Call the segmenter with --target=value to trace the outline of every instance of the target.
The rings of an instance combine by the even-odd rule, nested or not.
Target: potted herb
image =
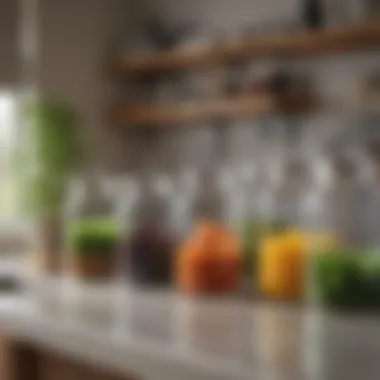
[[[94,219],[89,219],[77,222],[70,226],[68,238],[72,257],[72,270],[78,277],[87,278],[106,278],[110,276],[115,266],[116,251],[119,235],[117,224],[110,220]]]
[[[76,110],[70,104],[60,101],[49,99],[42,99],[27,105],[23,114],[25,123],[24,138],[21,142],[15,158],[15,170],[18,175],[19,187],[19,192],[21,196],[21,202],[26,210],[36,223],[37,229],[37,246],[36,250],[39,257],[39,267],[46,273],[53,274],[60,271],[62,264],[61,260],[63,221],[63,212],[69,180],[78,164],[79,158],[79,147],[77,135],[78,127],[78,116]]]

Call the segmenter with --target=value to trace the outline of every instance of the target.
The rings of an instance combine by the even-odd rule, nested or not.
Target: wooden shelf
[[[306,111],[312,107],[314,102],[306,96],[296,96],[281,98],[266,94],[258,94],[256,95],[247,95],[238,97],[188,103],[180,105],[167,105],[163,106],[153,105],[140,105],[115,108],[111,114],[111,121],[117,125],[124,124],[130,125],[131,127],[149,125],[177,125],[202,122],[215,119],[229,119],[244,118],[257,115],[267,115],[282,112],[290,113]]]
[[[305,56],[318,54],[364,50],[374,50],[380,48],[380,19],[378,22],[360,26],[301,33],[293,35],[284,35],[255,39],[243,39],[221,45],[204,45],[195,47],[181,48],[164,52],[142,53],[123,56],[111,65],[114,73],[130,76],[139,75],[155,72],[214,66],[221,63],[236,59],[258,58],[268,56],[290,56],[301,55]]]

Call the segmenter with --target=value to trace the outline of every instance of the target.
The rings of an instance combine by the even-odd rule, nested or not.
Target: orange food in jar
[[[180,290],[190,293],[227,293],[237,290],[241,279],[241,251],[238,243],[230,231],[217,223],[205,222],[198,225],[193,233],[187,241],[183,243],[179,250],[176,271],[177,283]]]

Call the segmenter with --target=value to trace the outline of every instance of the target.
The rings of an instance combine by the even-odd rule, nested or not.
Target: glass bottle
[[[359,201],[360,184],[357,180],[358,171],[352,158],[346,152],[333,159],[335,181],[334,194],[334,201],[335,205],[334,210],[334,221],[340,238],[341,244],[349,249],[360,246],[360,242],[362,239],[362,226],[358,225]]]
[[[291,155],[287,147],[288,142],[285,128],[281,128],[273,153],[266,166],[268,175],[267,179],[268,187],[262,191],[261,212],[270,222],[269,226],[263,235],[259,247],[258,270],[258,287],[262,296],[266,298],[284,301],[298,301],[302,299],[303,291],[303,260],[306,249],[305,242],[305,232],[300,228],[299,217],[300,212],[299,203],[299,198],[305,190],[305,171],[304,163],[300,155]]]
[[[213,222],[222,224],[226,221],[225,196],[225,189],[229,186],[228,182],[230,181],[228,168],[225,161],[227,139],[226,130],[227,126],[223,125],[209,127],[212,133],[208,154],[204,158],[203,164],[199,172],[199,185],[197,193],[194,200],[195,214],[198,220],[208,220]]]
[[[377,234],[376,232],[379,221],[376,210],[379,205],[378,203],[376,173],[376,169],[368,151],[364,146],[359,146],[351,153],[356,169],[355,181],[357,182],[358,191],[357,200],[358,205],[357,208],[358,212],[357,221],[357,225],[361,229],[359,243],[360,247],[366,250],[377,249]]]
[[[227,192],[225,188],[230,186],[231,178],[231,173],[225,163],[225,135],[224,126],[213,127],[213,145],[205,157],[202,170],[200,169],[198,186],[193,199],[193,204],[195,227],[190,235],[180,247],[178,254],[178,260],[176,268],[177,284],[181,291],[197,294],[211,293],[215,294],[230,293],[239,290],[241,278],[241,261],[239,245],[235,236],[229,227],[228,213],[228,206],[226,209]]]
[[[134,227],[123,245],[123,250],[125,257],[125,263],[127,276],[134,283],[141,286],[157,286],[170,284],[172,277],[172,264],[175,244],[169,222],[170,218],[171,202],[173,191],[173,183],[170,177],[162,172],[162,163],[157,155],[157,140],[159,136],[151,131],[140,135],[142,154],[140,165],[139,196],[136,206]]]

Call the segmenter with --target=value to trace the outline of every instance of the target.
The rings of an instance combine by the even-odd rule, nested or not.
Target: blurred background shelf
[[[245,95],[207,101],[197,101],[176,105],[167,105],[163,106],[151,105],[134,105],[123,107],[117,107],[111,113],[111,122],[118,124],[130,124],[134,126],[155,125],[166,125],[196,123],[214,119],[227,119],[244,118],[252,116],[273,114],[281,112],[288,113],[297,113],[304,112],[311,109],[314,105],[315,101],[310,97],[301,95],[281,97],[270,94],[256,94],[254,95]]]
[[[363,25],[336,29],[322,30],[289,35],[284,35],[256,38],[246,38],[225,44],[201,45],[170,50],[165,52],[154,52],[127,54],[114,61],[111,65],[112,72],[117,75],[133,76],[151,73],[211,66],[237,59],[259,58],[269,56],[292,56],[297,55],[304,56],[329,53],[376,49],[380,48],[380,21]]]

